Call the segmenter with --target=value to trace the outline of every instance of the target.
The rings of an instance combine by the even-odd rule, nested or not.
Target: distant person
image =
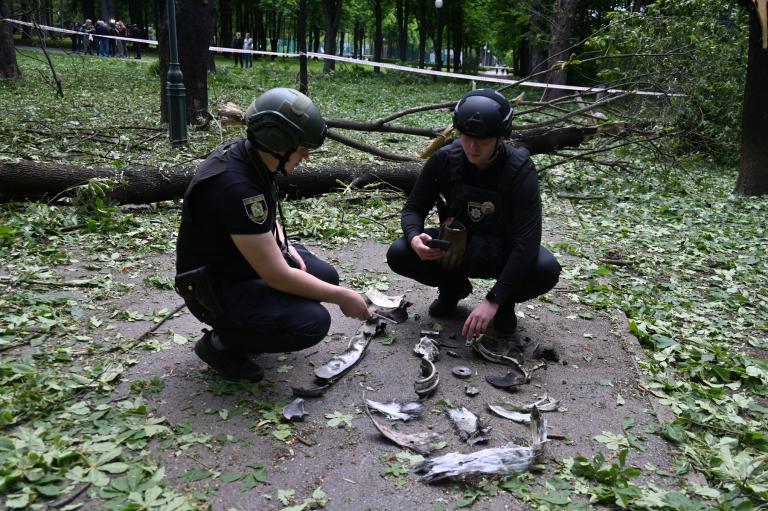
[[[234,49],[239,50],[234,53],[235,65],[239,64],[242,69],[243,65],[243,55],[241,51],[238,51],[243,49],[244,40],[240,32],[236,32],[235,36],[233,39],[231,47]]]
[[[109,35],[109,28],[106,22],[102,20],[97,20],[95,26],[96,41],[97,47],[97,52],[98,56],[109,56],[109,46],[108,39],[102,36]]]
[[[512,109],[507,99],[498,92],[488,88],[466,93],[454,108],[453,123],[460,136],[456,141],[438,150],[425,164],[403,208],[401,220],[404,235],[393,243],[387,254],[387,262],[394,272],[438,289],[438,296],[429,307],[429,315],[439,318],[453,316],[460,300],[471,294],[472,288],[469,278],[495,279],[495,283],[478,305],[473,308],[463,325],[462,334],[467,337],[486,332],[491,323],[499,334],[513,334],[517,326],[515,304],[529,300],[549,291],[558,281],[561,267],[554,256],[540,245],[542,229],[541,201],[536,170],[527,150],[504,143],[511,131]],[[424,228],[427,215],[436,205],[442,228]]]
[[[122,20],[118,20],[115,25],[115,27],[118,36],[123,38],[128,37],[128,30],[126,26]],[[118,49],[118,53],[121,58],[128,58],[127,42],[123,39],[119,39],[117,42]]]
[[[86,19],[82,27],[83,35],[82,37],[84,52],[89,55],[93,54],[94,41],[93,36],[95,32],[95,28],[93,24],[91,19]]]
[[[73,32],[70,33],[71,43],[71,53],[79,53],[81,50],[82,40],[80,34],[79,34],[82,30],[82,23],[78,20],[74,20],[71,25],[69,29]]]
[[[138,39],[143,39],[144,35],[141,29],[138,25],[134,23],[130,26],[129,30],[129,34],[131,38]],[[143,43],[137,42],[139,41],[134,41],[133,44],[134,53],[135,53],[134,59],[141,59],[141,47]]]
[[[302,350],[317,344],[328,334],[331,316],[320,302],[336,303],[346,316],[363,320],[370,316],[366,303],[359,293],[339,286],[339,276],[335,269],[300,245],[290,243],[278,218],[279,206],[275,179],[278,173],[290,174],[309,153],[323,144],[326,134],[326,124],[321,114],[308,97],[293,89],[278,88],[267,91],[253,101],[245,113],[247,138],[221,145],[200,165],[184,196],[181,224],[178,236],[175,286],[193,316],[212,327],[195,344],[196,355],[226,379],[260,381],[264,372],[248,355]]]
[[[244,54],[245,62],[245,68],[252,68],[253,64],[253,55],[251,52],[253,49],[253,40],[250,33],[246,33],[244,38],[243,49],[246,53]]]
[[[113,38],[118,35],[116,27],[115,20],[111,19],[108,25],[108,35],[113,36],[107,39],[108,45],[109,56],[115,57],[117,53],[117,40]]]

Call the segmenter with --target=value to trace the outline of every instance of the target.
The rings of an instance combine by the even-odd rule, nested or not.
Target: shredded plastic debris
[[[478,443],[487,441],[490,437],[491,428],[481,422],[479,418],[471,412],[465,407],[459,408],[450,408],[446,410],[449,418],[452,421],[461,440],[471,445]]]
[[[291,421],[296,420],[301,420],[306,414],[304,407],[304,399],[300,398],[297,398],[293,401],[287,405],[283,408],[283,417],[287,420]]]
[[[372,400],[366,399],[366,404],[371,408],[382,413],[392,420],[398,420],[407,421],[417,417],[424,411],[424,404],[417,402],[412,402],[400,403],[394,402],[385,403],[377,402]]]
[[[379,424],[373,417],[366,404],[366,413],[380,433],[391,441],[400,446],[426,456],[445,445],[443,437],[437,433],[431,431],[427,431],[411,434],[399,432],[386,426]]]
[[[470,454],[450,453],[431,459],[422,462],[415,467],[416,471],[423,474],[420,479],[429,482],[439,481],[448,478],[471,475],[488,475],[492,474],[505,475],[527,471],[542,455],[547,437],[546,421],[535,407],[531,412],[532,419],[530,429],[532,437],[530,446],[522,446],[510,443],[500,447],[481,450]]]

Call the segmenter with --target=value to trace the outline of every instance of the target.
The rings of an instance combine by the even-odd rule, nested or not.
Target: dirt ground
[[[389,284],[386,294],[405,294],[412,304],[408,321],[386,327],[395,339],[390,345],[374,338],[363,361],[319,398],[305,400],[307,415],[302,422],[290,423],[291,435],[284,441],[272,434],[280,429],[268,411],[279,411],[293,399],[291,386],[311,383],[314,368],[345,349],[361,322],[344,317],[336,306],[328,306],[334,320],[328,337],[314,348],[296,353],[262,355],[257,361],[266,369],[266,380],[258,386],[226,383],[215,375],[191,351],[203,325],[184,309],[154,333],[162,349],[144,352],[125,374],[124,388],[137,381],[155,381],[156,393],[148,396],[155,411],[178,430],[188,433],[187,443],[154,446],[153,455],[167,470],[166,482],[179,490],[195,492],[215,510],[270,510],[285,507],[278,499],[279,490],[294,490],[293,503],[300,503],[320,486],[328,498],[326,510],[356,510],[434,509],[439,501],[449,510],[462,496],[461,486],[451,484],[427,484],[411,471],[395,476],[383,474],[402,449],[380,436],[363,410],[364,397],[382,402],[416,400],[412,382],[419,376],[419,360],[412,350],[422,330],[436,328],[426,309],[437,292],[390,273],[383,258],[387,247],[372,241],[332,251],[309,245],[314,252],[330,261],[346,261],[340,268],[343,281],[362,275]],[[481,282],[476,284],[474,294],[462,302],[456,318],[441,322],[441,341],[453,346],[443,348],[436,366],[442,379],[436,393],[425,401],[426,410],[421,418],[398,426],[399,431],[414,432],[429,430],[442,434],[447,445],[432,456],[458,451],[466,453],[512,441],[525,442],[529,435],[526,427],[496,416],[486,406],[507,399],[529,402],[546,394],[561,401],[561,411],[546,414],[549,432],[559,438],[548,442],[541,464],[551,469],[561,460],[578,454],[591,456],[598,452],[616,454],[594,438],[604,432],[622,434],[622,422],[629,416],[636,422],[632,430],[646,450],[632,451],[629,462],[636,467],[651,464],[666,473],[674,463],[667,444],[660,437],[644,433],[665,412],[640,385],[642,377],[638,364],[643,356],[636,339],[627,332],[626,318],[620,312],[610,315],[586,309],[575,302],[567,281],[562,280],[544,299],[518,305],[519,324],[528,366],[533,349],[539,344],[554,347],[561,360],[535,372],[531,382],[512,393],[494,388],[485,381],[486,375],[504,375],[505,367],[478,359],[459,334],[463,320],[485,291]],[[441,399],[465,406],[493,427],[489,443],[470,446],[461,442],[444,411]],[[172,292],[138,286],[116,306],[140,312],[176,307],[182,301]],[[482,497],[472,509],[492,510],[517,509],[526,506],[504,491],[497,498]],[[226,475],[252,473],[256,465],[266,469],[266,482],[243,486],[243,480],[228,482]],[[147,262],[147,271],[157,275],[173,275],[173,259],[171,255]],[[135,338],[148,328],[148,322],[121,322],[119,328],[127,338]],[[325,415],[337,412],[350,416],[352,425],[331,428]],[[189,469],[207,470],[215,475],[193,483],[181,476]],[[452,375],[453,366],[469,366],[473,375],[466,381]],[[467,384],[479,388],[479,394],[470,398],[464,391]],[[665,487],[673,481],[659,477],[654,483]],[[392,427],[390,421],[379,415],[377,420]],[[569,257],[558,255],[565,266]]]

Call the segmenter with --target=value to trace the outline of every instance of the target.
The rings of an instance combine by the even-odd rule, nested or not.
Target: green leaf
[[[350,427],[352,424],[352,416],[343,413],[341,412],[335,411],[331,413],[325,414],[325,418],[329,420],[326,423],[328,427]]]
[[[210,470],[206,469],[186,469],[182,475],[182,479],[183,479],[187,482],[195,482],[203,480],[210,478],[214,475]]]
[[[295,494],[295,490],[291,489],[285,490],[278,490],[277,495],[278,500],[285,506],[291,501]]]

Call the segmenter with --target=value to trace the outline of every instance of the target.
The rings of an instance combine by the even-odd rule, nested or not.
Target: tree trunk
[[[208,109],[208,97],[207,82],[209,54],[208,48],[214,31],[213,18],[213,4],[207,0],[176,0],[176,10],[179,60],[186,92],[187,122],[194,122],[199,118],[206,118]],[[159,38],[161,97],[161,122],[168,122],[166,82],[169,60],[169,39],[167,17]]]
[[[219,45],[221,47],[228,47],[232,38],[230,2],[229,0],[219,0],[219,18],[220,22]],[[229,57],[230,53],[224,53],[225,58]]]
[[[336,50],[337,34],[340,22],[342,7],[342,0],[323,0],[323,7],[325,27],[324,49],[324,53],[328,55],[336,55]],[[324,63],[323,73],[328,73],[335,69],[335,61],[327,58]]]
[[[299,90],[306,95],[308,94],[308,74],[306,50],[307,52],[306,37],[307,13],[307,0],[300,0],[299,5],[297,33],[298,44],[298,48],[300,55],[299,61],[300,65],[299,82]]]
[[[94,20],[95,16],[95,4],[94,0],[82,0],[82,9],[83,19],[89,19]]]
[[[114,18],[115,14],[115,7],[114,0],[101,0],[100,5],[100,11],[101,19],[108,23],[110,19]]]
[[[749,40],[748,61],[742,117],[741,152],[739,171],[734,193],[753,196],[768,194],[768,145],[765,134],[768,129],[768,47],[768,30],[762,31],[759,18],[754,3],[741,1],[749,10]]]
[[[549,57],[548,64],[550,68],[554,65],[556,61],[567,61],[570,55],[568,51],[573,30],[573,19],[575,14],[576,4],[576,0],[556,0],[552,19],[550,35]],[[551,69],[547,76],[547,83],[558,85],[565,85],[567,81],[567,68],[562,69]],[[562,89],[546,89],[545,100],[551,100],[564,96],[567,92]]]
[[[398,36],[398,59],[400,63],[405,63],[406,59],[407,45],[408,25],[410,10],[409,0],[396,0],[396,21]]]
[[[382,62],[383,42],[383,33],[382,28],[383,21],[382,4],[382,0],[374,0],[375,31],[374,36],[374,50],[373,61],[378,62]],[[380,67],[374,67],[374,73],[380,73]]]
[[[93,178],[113,178],[122,184],[109,195],[121,204],[141,204],[181,198],[197,167],[196,163],[182,167],[173,167],[161,170],[147,167],[138,167],[122,170],[110,168],[94,169],[90,168],[28,161],[14,162],[0,162],[0,201],[51,198],[82,184]],[[299,168],[287,176],[278,175],[278,181],[283,192],[291,196],[311,196],[329,192],[340,187],[339,182],[350,182],[356,186],[363,186],[369,183],[381,181],[388,183],[409,193],[421,169],[421,162],[399,163],[387,162],[387,165],[354,165],[347,168],[337,165],[326,167]],[[512,133],[512,139],[515,144],[528,148],[531,154],[551,153],[566,147],[578,147],[586,137],[600,133],[600,127],[571,127],[531,130]]]
[[[533,74],[546,69],[547,51],[546,39],[541,35],[547,32],[544,22],[545,18],[543,11],[545,8],[542,1],[533,2],[529,15],[530,22],[528,35],[527,39],[529,43],[527,47],[529,59],[528,72],[522,75]],[[544,74],[532,79],[535,81],[544,81]]]
[[[426,0],[419,0],[417,20],[419,38],[418,55],[418,67],[423,69],[425,66],[425,56],[427,35],[429,30],[428,25],[426,11]]]
[[[445,22],[445,16],[444,14],[445,8],[436,9],[436,22],[434,28],[434,32],[432,36],[434,52],[435,52],[435,62],[434,69],[441,70],[443,65],[442,56],[442,39]]]
[[[454,72],[458,72],[461,70],[463,61],[462,57],[463,37],[463,8],[461,2],[457,2],[451,11],[452,17],[453,51],[453,64]]]
[[[21,76],[21,71],[17,64],[15,46],[12,34],[12,25],[1,20],[10,16],[7,0],[0,0],[0,79],[17,78]]]

